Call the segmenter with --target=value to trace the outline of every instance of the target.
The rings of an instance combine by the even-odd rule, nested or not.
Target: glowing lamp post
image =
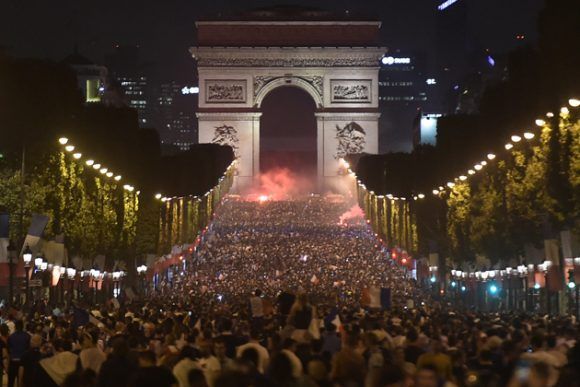
[[[102,275],[99,269],[91,269],[90,272],[90,278],[92,282],[93,288],[93,303],[95,303],[96,305],[97,299],[97,291],[98,283],[101,278]]]
[[[147,266],[143,264],[144,265],[141,265],[136,268],[138,275],[140,279],[141,286],[142,292],[145,297],[146,294],[145,277],[147,270]]]
[[[32,258],[32,252],[30,249],[28,245],[26,245],[25,249],[22,255],[25,269],[26,281],[26,303],[28,303],[29,299],[29,274],[31,266]]]

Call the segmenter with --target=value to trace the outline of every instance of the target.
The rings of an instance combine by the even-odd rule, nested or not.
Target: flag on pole
[[[8,261],[9,229],[9,214],[3,212],[0,216],[0,263],[7,263]]]
[[[32,251],[35,251],[35,248],[39,242],[49,220],[48,216],[40,214],[33,214],[30,226],[20,253],[21,257],[27,245]]]

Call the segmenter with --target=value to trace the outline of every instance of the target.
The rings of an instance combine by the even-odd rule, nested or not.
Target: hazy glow
[[[78,159],[79,159],[83,156],[82,155],[81,153],[74,153],[73,156],[73,158]]]
[[[518,135],[512,135],[511,137],[511,141],[515,142],[516,143],[520,141],[521,141],[521,137]]]
[[[121,175],[118,175],[114,177],[114,180],[118,181],[121,180],[122,176],[121,178]]]
[[[572,98],[568,100],[569,105],[573,107],[577,107],[580,106],[580,100],[575,98]]]
[[[483,167],[482,165],[478,164],[477,163],[474,167],[474,169],[478,171],[482,169]]]
[[[530,140],[528,139],[533,139],[535,137],[534,133],[529,132],[525,132],[524,134],[524,138]]]
[[[72,145],[67,145],[65,148],[65,149],[67,152],[71,152],[74,151],[75,147]]]
[[[546,121],[542,119],[536,119],[535,122],[536,125],[539,126],[544,126],[546,123]]]
[[[508,142],[505,146],[505,149],[508,150],[509,150],[513,148],[513,144],[509,143]]]
[[[463,175],[459,176],[459,178],[462,182],[463,181],[467,180],[467,176]]]
[[[90,159],[88,160],[86,160],[85,163],[87,166],[92,166],[94,164],[94,160]]]
[[[491,153],[487,154],[487,156],[488,160],[492,160],[496,158],[496,155],[492,153]]]
[[[62,138],[58,138],[60,139],[58,140],[61,145],[64,145],[68,143],[68,138],[64,137],[60,137]]]

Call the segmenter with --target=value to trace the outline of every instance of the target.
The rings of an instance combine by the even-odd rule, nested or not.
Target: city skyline
[[[251,1],[239,2],[228,0],[198,3],[178,1],[166,3],[161,6],[129,0],[121,6],[108,0],[97,4],[80,4],[70,1],[65,1],[54,4],[39,4],[34,7],[12,3],[5,5],[6,10],[0,17],[0,44],[9,54],[17,56],[38,57],[59,61],[78,48],[80,53],[96,63],[103,64],[106,55],[111,53],[117,45],[131,45],[140,47],[140,52],[146,71],[159,80],[190,81],[194,79],[193,63],[187,49],[195,44],[195,21],[204,18],[214,18],[258,8],[265,8],[282,4],[318,8],[341,14],[364,15],[381,21],[381,40],[387,48],[424,52],[429,56],[435,55],[433,37],[437,16],[463,4],[461,0],[440,11],[436,7],[443,1],[366,1],[362,2],[342,1]],[[518,44],[517,35],[524,35],[526,43],[534,43],[536,35],[536,16],[544,1],[539,0],[502,2],[494,0],[490,1],[470,1],[466,17],[470,35],[476,44],[495,53],[505,53]]]

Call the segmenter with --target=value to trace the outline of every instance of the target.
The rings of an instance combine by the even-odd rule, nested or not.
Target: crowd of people
[[[249,201],[230,196],[220,208],[200,247],[191,259],[173,270],[146,299],[130,302],[122,300],[99,305],[38,306],[32,310],[2,310],[0,330],[0,353],[8,387],[53,386],[176,386],[180,387],[313,386],[375,387],[398,386],[577,386],[580,380],[580,352],[578,323],[572,317],[513,314],[480,314],[435,301],[420,293],[409,274],[389,261],[363,219],[344,225],[337,220],[350,206],[340,198],[313,196],[283,201]],[[391,289],[389,306],[361,303],[364,288]]]

